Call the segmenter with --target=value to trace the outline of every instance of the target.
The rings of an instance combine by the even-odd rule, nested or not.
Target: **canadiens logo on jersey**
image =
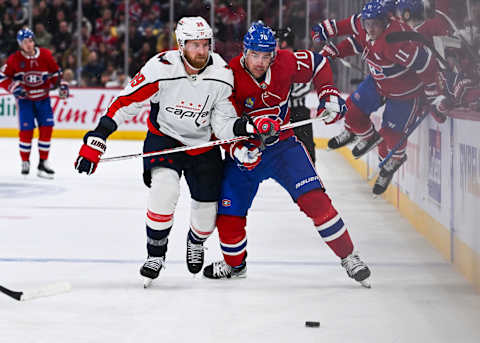
[[[381,80],[385,78],[385,75],[382,67],[372,61],[368,59],[365,61],[367,61],[370,72],[374,79],[379,80]]]
[[[25,80],[23,80],[26,85],[32,87],[40,86],[43,82],[43,72],[31,71],[26,73],[25,72],[24,79]]]

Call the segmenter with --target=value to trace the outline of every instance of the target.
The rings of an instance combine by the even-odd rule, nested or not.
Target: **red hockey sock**
[[[28,161],[30,156],[33,133],[33,130],[20,130],[19,133],[19,149],[22,162],[23,161]]]
[[[216,223],[219,235],[222,252],[226,263],[231,266],[234,267],[241,265],[244,259],[246,252],[246,247],[247,243],[245,225],[246,227],[246,218],[244,217],[225,215],[218,215]]]
[[[361,136],[365,139],[369,137],[369,135],[373,134],[373,125],[369,118],[367,114],[363,113],[350,99],[350,96],[347,100],[347,105],[348,109],[345,115],[345,127],[350,131],[357,135]]]
[[[47,160],[49,155],[50,145],[52,135],[53,127],[51,126],[40,126],[39,129],[39,135],[38,146],[40,159]]]
[[[387,127],[383,128],[378,132],[383,136],[387,150],[389,153],[391,149],[392,150],[402,137],[404,133],[395,131]],[[396,150],[392,157],[395,158],[402,158],[406,151],[407,140]],[[382,152],[379,148],[380,155],[384,158],[387,155],[383,156],[382,155],[383,150]]]
[[[297,201],[299,207],[306,215],[312,219],[321,237],[337,256],[341,258],[345,258],[353,252],[353,245],[347,229],[338,213],[331,203],[331,201],[327,194],[322,190],[314,190],[300,196]]]

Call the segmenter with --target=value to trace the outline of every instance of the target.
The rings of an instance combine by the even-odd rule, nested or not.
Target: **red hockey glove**
[[[69,87],[67,83],[63,82],[61,82],[59,88],[59,95],[60,99],[64,99],[68,98],[69,94]]]
[[[451,104],[447,97],[439,92],[435,83],[431,83],[433,84],[426,85],[424,90],[427,101],[427,109],[436,121],[440,123],[444,123],[447,119],[447,115],[451,108]]]
[[[259,136],[261,141],[267,146],[275,144],[279,139],[279,134],[281,129],[280,126],[280,120],[277,116],[270,115],[263,116],[251,117],[253,128],[253,133]]]
[[[100,159],[102,155],[106,150],[106,142],[104,138],[100,135],[94,131],[89,131],[83,138],[84,143],[81,148],[78,156],[74,165],[76,170],[80,173],[85,172],[88,176],[94,173],[96,169]]]
[[[347,110],[346,104],[344,100],[340,95],[338,89],[332,86],[324,86],[319,93],[319,100],[320,102],[317,111],[317,117],[321,118],[327,125],[332,124],[337,121],[344,117]]]
[[[249,171],[253,170],[261,161],[261,153],[258,147],[248,142],[244,141],[238,141],[240,142],[233,143],[230,147],[230,155],[241,169],[245,169]]]
[[[339,55],[339,51],[336,46],[332,43],[331,43],[324,45],[324,46],[320,52],[321,55],[325,57],[335,58]]]
[[[336,36],[337,32],[338,32],[335,19],[326,19],[316,25],[312,26],[311,36],[314,41],[321,41],[325,42],[326,41],[330,38]]]

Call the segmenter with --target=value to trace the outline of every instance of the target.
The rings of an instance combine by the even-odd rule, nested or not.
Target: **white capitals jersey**
[[[211,53],[207,66],[200,74],[188,75],[185,70],[179,51],[173,50],[158,54],[151,58],[112,102],[107,109],[105,115],[111,118],[118,124],[123,123],[128,116],[137,114],[145,102],[149,100],[152,104],[148,123],[150,131],[169,136],[188,146],[193,146],[207,142],[211,139],[212,129],[216,137],[220,139],[229,139],[234,137],[233,130],[233,124],[238,118],[235,108],[231,101],[233,86],[233,73],[227,66],[226,62],[216,53]]]

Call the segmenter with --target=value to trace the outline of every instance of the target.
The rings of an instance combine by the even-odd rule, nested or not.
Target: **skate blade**
[[[146,277],[143,278],[144,289],[149,288],[151,285],[153,281],[154,280]]]
[[[54,179],[54,175],[48,174],[44,172],[40,171],[37,174],[38,177],[45,179]]]
[[[371,287],[371,285],[369,281],[368,280],[367,278],[366,280],[360,281],[358,282],[364,287],[370,289]]]

